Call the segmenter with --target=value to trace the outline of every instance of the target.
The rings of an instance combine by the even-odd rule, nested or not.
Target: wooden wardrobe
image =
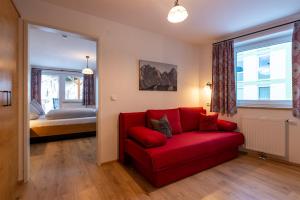
[[[18,33],[18,14],[11,0],[0,0],[0,92],[0,165],[0,199],[5,200],[16,199],[16,188],[17,184],[18,162],[18,111],[17,104],[18,99],[17,94],[18,94],[17,81],[17,63],[18,51],[17,47]]]

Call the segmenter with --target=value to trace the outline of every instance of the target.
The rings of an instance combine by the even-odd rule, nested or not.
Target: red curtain
[[[300,117],[300,22],[298,22],[294,24],[294,29],[292,43],[293,46],[292,51],[292,70],[293,94],[293,115],[296,117]]]
[[[233,40],[229,40],[231,41],[226,41],[219,43],[213,45],[213,51],[212,74],[212,92],[211,107],[211,111],[216,112],[223,114],[233,114],[237,113],[236,102],[236,90],[235,81],[234,58],[234,44]]]
[[[87,105],[85,106],[91,105],[95,105],[95,88],[94,83],[95,85],[94,78],[94,74],[88,75],[89,74],[84,74],[83,85],[83,105]]]
[[[41,76],[42,70],[37,68],[32,68],[31,71],[31,100],[35,100],[34,99],[41,104]]]

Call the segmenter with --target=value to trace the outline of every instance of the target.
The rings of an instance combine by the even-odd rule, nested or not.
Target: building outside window
[[[82,100],[83,82],[83,77],[73,76],[66,76],[65,79],[65,100]]]
[[[291,41],[277,42],[273,42],[254,44],[244,46],[236,48],[235,61],[236,59],[236,71],[237,99],[238,105],[245,105],[250,103],[251,105],[268,104],[281,104],[281,103],[290,105],[292,98],[292,57],[291,52],[292,48]]]
[[[270,87],[259,87],[259,100],[270,100]]]
[[[244,89],[242,88],[237,88],[237,99],[243,99],[243,98],[244,94],[243,96],[244,92]]]
[[[237,59],[236,73],[237,77],[237,81],[243,81],[244,79],[244,75],[243,64],[243,60],[239,59],[238,61]]]
[[[45,112],[46,113],[51,110],[53,109],[53,99],[55,99],[59,98],[59,76],[57,75],[52,75],[42,74],[41,79],[41,103],[43,108]]]
[[[270,55],[264,55],[259,57],[259,63],[258,78],[259,80],[266,79],[270,79]],[[269,50],[267,49],[266,49],[267,51]],[[268,51],[267,53],[269,53]]]

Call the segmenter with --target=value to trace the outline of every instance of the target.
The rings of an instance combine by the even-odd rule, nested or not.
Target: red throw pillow
[[[217,124],[218,130],[223,131],[233,131],[237,129],[237,123],[231,122],[230,121],[222,120],[218,119]]]
[[[182,128],[181,126],[179,109],[168,109],[164,110],[148,110],[146,116],[147,114],[147,126],[151,128],[151,124],[150,120],[153,119],[159,120],[160,119],[165,115],[166,115],[170,124],[172,130],[172,134],[177,134],[182,132]]]
[[[203,114],[200,114],[199,123],[199,131],[217,131],[218,129],[217,123],[218,119],[218,114],[216,113],[214,114],[207,115]]]
[[[166,136],[159,132],[145,127],[133,127],[129,129],[128,135],[134,140],[143,146],[143,147],[148,148],[162,146],[166,144],[167,140]]]
[[[188,107],[186,108],[179,108],[180,113],[180,117],[182,129],[183,133],[184,132],[194,131],[199,129],[199,113],[206,114],[206,110],[201,107],[192,107],[188,108]]]

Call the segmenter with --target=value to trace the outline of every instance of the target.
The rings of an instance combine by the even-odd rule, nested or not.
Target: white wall
[[[24,18],[36,22],[86,34],[91,35],[99,39],[100,43],[99,55],[100,69],[99,73],[100,103],[99,107],[100,113],[98,121],[101,134],[97,141],[101,143],[98,154],[102,162],[116,160],[118,156],[118,113],[125,112],[143,111],[149,108],[170,108],[180,106],[199,106],[199,53],[198,48],[171,38],[142,30],[85,14],[56,6],[35,0],[14,0]],[[138,90],[138,63],[139,59],[163,62],[178,65],[178,92],[143,92]],[[118,101],[111,101],[110,96],[115,96]],[[207,70],[200,72],[207,74],[209,65],[205,65]]]
[[[291,108],[287,110],[265,109],[256,109],[238,108],[238,113],[234,117],[220,116],[223,118],[231,120],[237,122],[240,126],[240,119],[245,116],[250,117],[255,117],[259,118],[260,117],[281,118],[284,120],[289,119],[293,122],[289,126],[289,161],[300,164],[300,119],[293,117]],[[200,79],[202,83],[204,79],[205,80],[211,80],[211,71],[207,69],[201,69],[205,67],[211,69],[211,63],[212,45],[208,44],[201,46],[200,66]],[[201,94],[200,98],[201,102],[200,104],[202,105],[206,102],[205,98],[206,98],[204,94]],[[202,74],[201,72],[206,72]]]
[[[212,71],[212,67],[211,69],[212,63],[212,50],[210,42],[209,44],[206,44],[200,45],[199,56],[199,63],[200,69],[199,67],[200,86],[200,105],[206,108],[208,112],[210,109],[210,107],[206,104],[210,104],[211,98],[211,96],[209,92],[205,91],[205,87],[208,82],[212,83],[212,76],[211,78]]]

